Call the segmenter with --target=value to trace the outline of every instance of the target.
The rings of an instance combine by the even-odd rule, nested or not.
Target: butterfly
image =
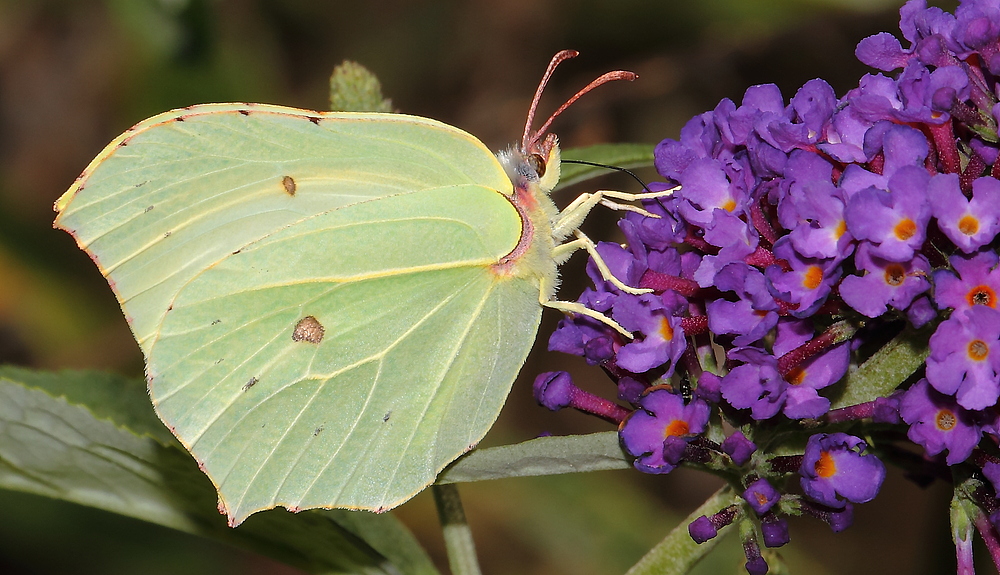
[[[145,357],[149,393],[157,414],[198,462],[219,491],[220,509],[235,526],[255,511],[282,506],[294,511],[314,507],[386,510],[402,503],[431,483],[444,467],[477,444],[493,424],[534,341],[543,307],[590,315],[626,333],[617,324],[577,303],[556,301],[557,266],[579,248],[597,253],[577,228],[594,205],[639,196],[600,192],[583,195],[560,212],[547,194],[559,180],[559,145],[548,129],[553,119],[582,94],[611,80],[636,78],[631,72],[608,72],[577,93],[537,130],[530,129],[542,91],[558,64],[578,53],[564,50],[553,58],[534,96],[521,142],[495,155],[469,133],[432,119],[392,113],[324,113],[263,104],[206,104],[170,111],[142,121],[108,144],[56,204],[56,227],[71,233],[109,282]],[[599,261],[605,276],[622,286]]]

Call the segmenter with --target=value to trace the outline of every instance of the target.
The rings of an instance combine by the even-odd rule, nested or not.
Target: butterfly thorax
[[[509,198],[521,217],[522,229],[520,240],[513,250],[492,267],[498,276],[509,277],[528,277],[534,279],[542,292],[543,300],[553,297],[558,282],[557,267],[552,255],[556,242],[552,232],[552,221],[558,216],[558,209],[548,195],[559,178],[559,148],[554,139],[547,141],[546,155],[525,153],[513,147],[496,154],[513,185],[513,192]]]

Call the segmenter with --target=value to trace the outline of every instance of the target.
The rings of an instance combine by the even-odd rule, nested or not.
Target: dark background
[[[344,58],[359,61],[377,74],[399,111],[431,117],[464,128],[496,150],[519,138],[530,98],[550,56],[562,48],[580,49],[582,56],[564,64],[551,82],[540,112],[543,116],[597,75],[616,67],[638,72],[640,80],[601,88],[578,103],[553,126],[565,148],[604,142],[648,142],[676,136],[685,121],[728,97],[738,102],[747,86],[774,81],[788,99],[807,80],[822,76],[842,95],[868,70],[852,57],[857,40],[880,31],[897,32],[898,2],[885,0],[509,1],[129,0],[0,0],[0,360],[47,369],[91,367],[142,376],[142,359],[110,290],[92,263],[67,234],[51,229],[52,204],[108,141],[137,121],[166,109],[212,101],[259,101],[313,109],[328,108],[328,74]],[[572,573],[581,575],[623,572],[719,485],[712,477],[682,470],[662,478],[622,472],[474,484],[462,487],[485,573]],[[290,569],[242,551],[72,505],[0,490],[0,573],[294,573]],[[816,519],[792,522],[792,543],[781,550],[797,573],[940,573],[954,570],[945,488],[918,489],[893,471],[877,501],[858,507],[855,527],[836,535]],[[539,371],[569,368],[587,388],[611,396],[611,387],[579,359],[545,352],[545,342],[558,316],[547,311],[538,342],[487,445],[522,441],[545,431],[561,434],[612,429],[608,425],[575,413],[549,413],[530,398],[530,382]],[[425,493],[401,508],[400,515],[445,568],[434,505]],[[583,286],[581,255],[565,267],[562,298],[574,300]],[[618,240],[612,215],[598,214],[585,228],[596,239]],[[730,545],[714,563],[722,573],[743,573],[739,550]],[[630,182],[611,178],[600,185],[627,188]],[[562,206],[573,197],[570,191],[555,199]]]

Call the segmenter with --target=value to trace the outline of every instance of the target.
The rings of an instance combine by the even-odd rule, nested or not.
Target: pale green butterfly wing
[[[407,191],[472,182],[510,194],[511,184],[489,150],[475,138],[455,128],[428,119],[394,114],[343,114],[311,112],[276,106],[241,104],[208,104],[161,114],[136,125],[107,146],[57,203],[56,226],[69,231],[110,279],[142,349],[148,355],[151,339],[173,297],[187,281],[221,258],[255,240],[302,219],[341,206]]]
[[[235,525],[252,512],[274,506],[385,509],[401,503],[425,486],[453,459],[476,444],[491,426],[530,347],[540,315],[538,284],[522,277],[497,277],[490,266],[513,249],[521,236],[521,218],[506,196],[512,186],[493,155],[469,134],[430,120],[387,114],[322,114],[269,106],[209,105],[173,112],[144,122],[111,144],[59,202],[57,225],[72,232],[109,278],[146,356],[151,395],[162,419],[189,448],[219,489],[221,504]]]

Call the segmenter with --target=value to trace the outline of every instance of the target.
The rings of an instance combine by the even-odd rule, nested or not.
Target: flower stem
[[[452,575],[481,575],[471,531],[468,526],[456,485],[452,484],[439,485],[435,483],[432,487],[442,528],[443,536],[449,560],[449,565]]]
[[[993,527],[984,513],[979,512],[975,519],[975,525],[983,539],[996,567],[1000,570],[1000,540],[995,529]]]
[[[670,532],[663,540],[654,547],[637,563],[627,571],[626,575],[650,575],[668,573],[687,573],[693,565],[710,551],[723,537],[716,537],[700,545],[694,542],[688,531],[688,524],[703,515],[712,515],[720,510],[738,502],[740,497],[727,485],[718,491]]]
[[[631,411],[611,401],[581,389],[574,387],[571,393],[571,401],[570,406],[580,411],[591,414],[612,422],[619,425],[631,412]]]

